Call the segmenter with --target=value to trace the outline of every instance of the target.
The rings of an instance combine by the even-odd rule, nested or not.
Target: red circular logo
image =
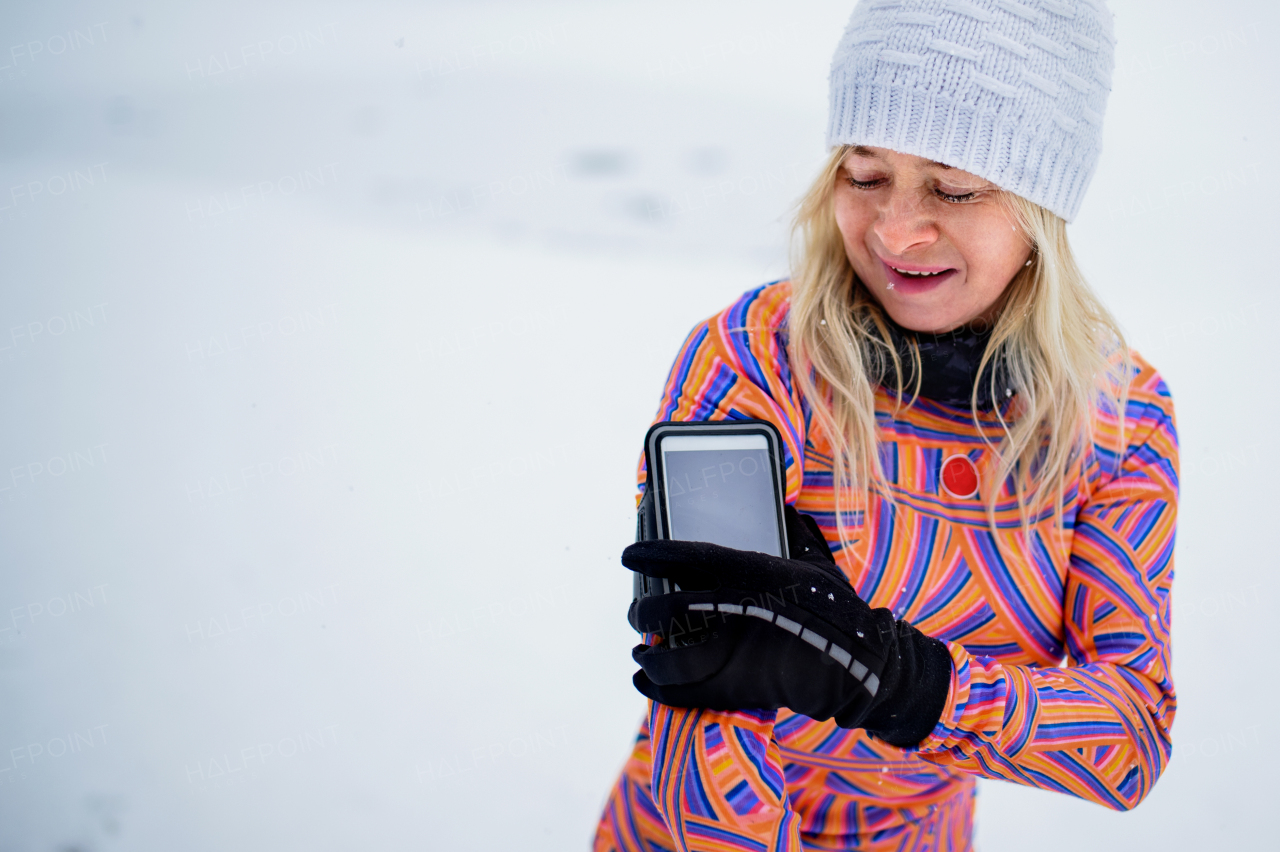
[[[943,463],[941,473],[942,484],[947,493],[956,498],[967,499],[977,495],[979,482],[976,467],[970,459],[964,455],[957,454],[949,457]]]

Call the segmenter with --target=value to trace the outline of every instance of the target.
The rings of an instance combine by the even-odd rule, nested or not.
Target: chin
[[[962,323],[948,319],[922,318],[918,319],[912,315],[900,319],[894,316],[894,322],[905,329],[921,333],[938,334],[953,330]]]
[[[882,299],[881,304],[895,323],[908,330],[926,333],[942,333],[955,329],[963,324],[967,314],[951,308],[937,308],[921,305],[904,304],[899,299],[892,302]]]

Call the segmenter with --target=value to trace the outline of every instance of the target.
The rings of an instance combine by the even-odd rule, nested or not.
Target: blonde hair
[[[1057,525],[1062,522],[1064,492],[1094,438],[1094,415],[1098,405],[1123,413],[1132,363],[1120,326],[1092,292],[1072,254],[1062,218],[1010,192],[1000,197],[1033,250],[1031,264],[1018,272],[1004,290],[979,374],[989,377],[1002,437],[998,445],[983,437],[1000,460],[984,494],[989,522],[994,532],[999,484],[1012,481],[1024,531],[1050,507]],[[832,447],[836,522],[841,540],[848,543],[843,515],[857,503],[865,507],[872,490],[894,504],[879,457],[874,392],[881,383],[897,394],[898,406],[914,404],[921,377],[920,354],[912,341],[915,387],[904,388],[904,368],[891,338],[885,313],[852,270],[835,218],[834,191],[840,166],[852,145],[836,149],[799,206],[794,229],[789,345],[795,379]],[[1002,415],[1003,390],[996,394],[996,370],[982,371],[995,358],[1017,395]],[[971,397],[973,421],[985,437],[977,410],[978,386]]]

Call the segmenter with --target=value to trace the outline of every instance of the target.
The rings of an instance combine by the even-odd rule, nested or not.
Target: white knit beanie
[[[1113,18],[1102,0],[860,0],[832,61],[828,145],[854,144],[881,147],[934,160],[971,172],[1046,208],[1068,221],[1075,217],[1100,155],[1102,122],[1114,63]]]

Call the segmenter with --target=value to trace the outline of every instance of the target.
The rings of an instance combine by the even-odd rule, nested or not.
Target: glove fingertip
[[[708,559],[706,550],[717,546],[704,543],[675,540],[651,540],[631,544],[624,549],[621,559],[623,566],[637,573],[660,579],[669,579],[684,584],[692,585],[714,583],[718,574],[718,563],[713,559]]]
[[[632,681],[637,691],[647,698],[655,701],[659,701],[657,686],[648,678],[643,669],[638,669],[633,675]]]
[[[621,561],[624,566],[632,570],[642,573],[649,573],[655,568],[659,569],[675,561],[669,547],[670,542],[659,540],[636,542],[629,545],[622,552]]]

